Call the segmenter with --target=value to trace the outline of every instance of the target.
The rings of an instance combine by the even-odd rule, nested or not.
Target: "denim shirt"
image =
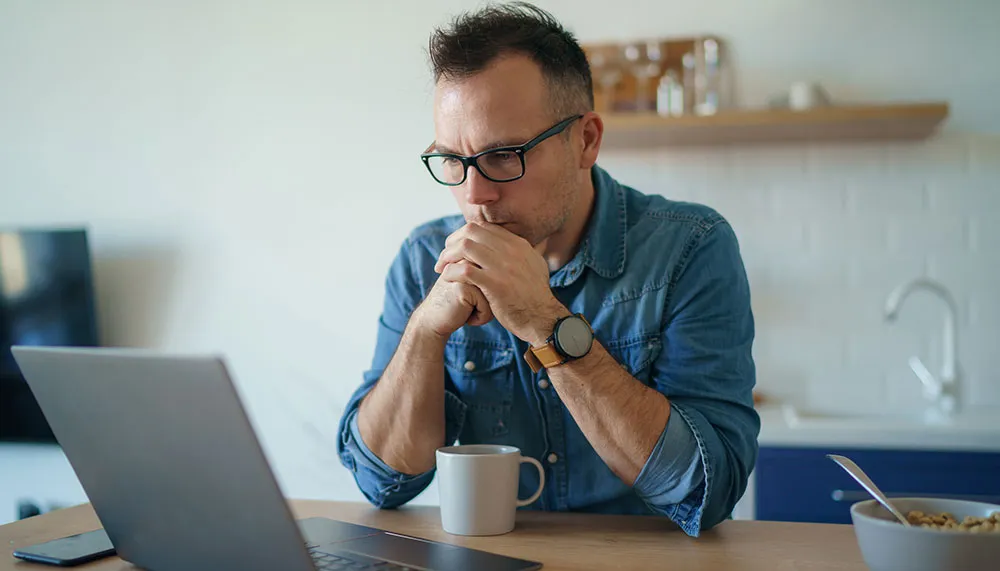
[[[755,331],[748,282],[734,231],[723,217],[709,207],[643,194],[618,182],[597,165],[591,170],[595,189],[594,209],[577,253],[571,261],[549,276],[553,295],[571,311],[585,315],[603,346],[633,378],[667,396],[672,410],[666,426],[633,486],[615,476],[590,444],[542,370],[535,375],[522,357],[528,346],[494,320],[481,327],[463,326],[450,337],[444,350],[446,442],[511,444],[546,467],[546,485],[539,499],[525,509],[625,514],[665,515],[692,537],[726,519],[743,493],[757,457],[760,421],[752,403],[755,369],[751,351]],[[375,384],[392,357],[412,312],[439,277],[433,268],[448,235],[466,223],[459,215],[421,225],[408,236],[389,269],[372,365],[348,403],[339,424],[338,454],[368,500],[379,508],[395,508],[414,498],[431,483],[434,471],[410,476],[393,470],[366,447],[359,434],[356,421],[359,402]],[[528,497],[538,486],[538,473],[532,466],[521,466],[519,497]]]

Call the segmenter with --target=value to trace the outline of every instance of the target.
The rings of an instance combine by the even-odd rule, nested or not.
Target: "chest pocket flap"
[[[461,439],[469,443],[486,443],[509,433],[514,382],[514,351],[509,348],[503,348],[487,343],[464,340],[450,342],[446,345],[444,358],[447,373],[458,390],[460,399],[467,405],[466,424],[463,428]]]
[[[609,341],[605,346],[607,350],[623,368],[627,370],[632,376],[648,385],[652,384],[651,365],[660,352],[662,346],[659,336],[643,336]]]
[[[445,363],[451,373],[472,378],[491,375],[499,369],[504,369],[510,366],[513,361],[513,350],[470,341],[457,341],[448,343],[445,349]]]

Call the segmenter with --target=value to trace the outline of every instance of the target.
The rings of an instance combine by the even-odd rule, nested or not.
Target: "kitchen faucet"
[[[951,294],[942,284],[927,278],[916,278],[895,288],[887,298],[885,308],[885,319],[890,322],[895,321],[903,301],[915,290],[923,289],[935,295],[945,303],[946,311],[943,329],[943,359],[941,375],[936,378],[916,355],[909,358],[909,364],[911,369],[923,385],[923,395],[932,403],[925,413],[928,420],[941,420],[952,416],[958,409],[958,377],[956,328],[957,314],[956,304]]]

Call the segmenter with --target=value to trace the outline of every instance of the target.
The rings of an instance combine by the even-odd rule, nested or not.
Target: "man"
[[[465,15],[431,37],[430,50],[435,80],[434,119],[436,140],[422,157],[432,176],[451,191],[463,214],[419,226],[405,241],[389,271],[373,363],[340,419],[338,452],[367,498],[377,507],[392,508],[411,500],[433,480],[436,448],[456,442],[509,444],[542,461],[547,470],[545,492],[531,508],[626,514],[663,514],[693,536],[727,518],[744,491],[757,454],[758,417],[751,402],[756,373],[751,353],[754,330],[748,283],[734,232],[721,215],[707,207],[645,195],[620,184],[596,165],[603,129],[601,117],[593,112],[592,85],[586,57],[574,39],[550,15],[527,4],[510,4]],[[526,470],[521,476],[521,497],[537,487],[537,476]]]

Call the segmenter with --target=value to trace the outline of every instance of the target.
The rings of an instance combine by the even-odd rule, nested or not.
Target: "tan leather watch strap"
[[[525,360],[534,373],[538,372],[543,368],[547,368],[557,366],[565,362],[564,357],[557,352],[552,341],[540,347],[536,348],[529,347],[524,356]]]

